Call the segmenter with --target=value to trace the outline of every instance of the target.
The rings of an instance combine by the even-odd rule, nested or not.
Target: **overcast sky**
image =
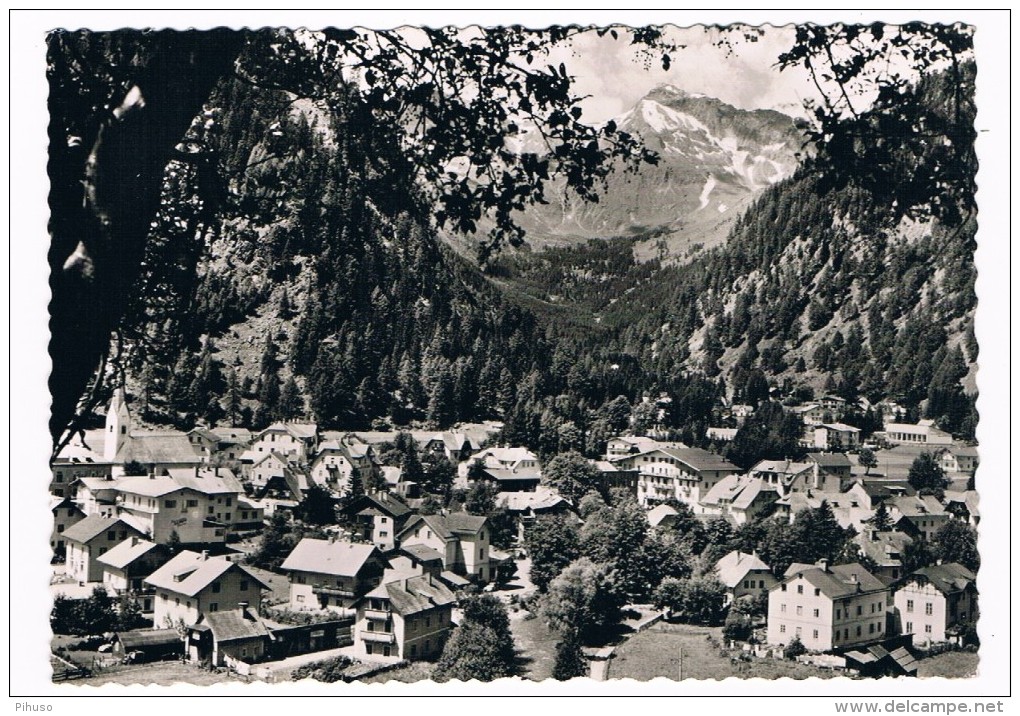
[[[580,94],[593,95],[584,105],[585,119],[595,124],[623,113],[659,83],[669,83],[689,92],[706,94],[743,109],[769,108],[793,115],[803,115],[802,100],[813,95],[813,87],[806,72],[799,68],[781,71],[775,66],[778,56],[792,46],[794,28],[765,26],[765,34],[755,43],[744,42],[736,43],[732,54],[714,44],[720,35],[717,31],[697,27],[688,29],[669,26],[669,38],[687,47],[673,56],[671,68],[666,72],[656,60],[648,70],[623,35],[615,42],[609,35],[599,38],[594,31],[577,37],[570,48],[554,49],[551,59],[557,64],[564,61],[570,73],[576,77],[575,90]]]

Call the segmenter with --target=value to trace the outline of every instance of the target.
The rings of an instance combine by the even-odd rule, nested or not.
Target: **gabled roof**
[[[505,482],[525,480],[540,481],[541,476],[537,469],[532,468],[518,469],[513,470],[509,469],[492,467],[483,467],[484,473],[497,482]]]
[[[942,504],[932,495],[918,495],[908,496],[904,495],[892,499],[889,504],[893,507],[902,515],[909,518],[920,518],[934,516],[942,516],[946,514]]]
[[[748,572],[756,570],[761,571],[767,571],[771,569],[755,554],[749,554],[743,553],[735,549],[723,557],[716,563],[715,570],[721,582],[729,588],[735,588],[744,578]]]
[[[885,584],[858,563],[854,563],[832,566],[826,570],[819,566],[794,563],[788,569],[784,575],[783,583],[788,583],[801,576],[830,599],[838,599],[862,592],[880,591],[887,588]]]
[[[169,476],[151,477],[128,477],[118,482],[117,491],[149,497],[159,497],[185,489]]]
[[[281,565],[281,570],[309,572],[339,576],[353,577],[357,575],[373,555],[378,555],[377,549],[372,545],[308,538],[303,538],[295,547]]]
[[[539,485],[535,491],[513,492],[505,492],[500,494],[497,499],[498,503],[503,505],[512,512],[523,512],[529,510],[537,512],[554,508],[562,504],[570,506],[559,494],[545,486]]]
[[[817,426],[839,432],[846,432],[859,433],[860,429],[853,426],[841,423],[827,423]]]
[[[762,480],[748,475],[737,475],[733,474],[725,477],[710,489],[701,500],[701,504],[708,506],[716,506],[726,503],[737,509],[747,509],[763,491],[775,494],[774,490]]]
[[[264,637],[269,635],[269,631],[257,614],[249,609],[238,609],[203,613],[199,625],[205,625],[211,631],[216,642],[221,643],[239,640]]]
[[[430,610],[437,607],[451,605],[456,602],[456,597],[453,592],[440,581],[428,575],[423,575],[382,584],[382,589],[389,600],[394,611],[404,616]]]
[[[102,555],[98,557],[97,561],[117,569],[123,569],[142,557],[154,550],[166,549],[150,541],[132,538],[123,541]]]
[[[907,576],[903,581],[907,582],[915,580],[926,580],[946,596],[964,590],[975,583],[975,574],[959,563],[947,563],[939,565],[931,566],[919,569]]]
[[[447,541],[455,539],[456,535],[465,535],[470,536],[478,533],[486,525],[486,518],[474,516],[464,513],[455,513],[445,516],[436,514],[430,515],[417,515],[409,520],[398,536],[399,540],[420,522],[424,522],[440,538]]]
[[[980,517],[978,493],[974,490],[958,491],[951,491],[947,490],[944,495],[945,502],[947,506],[954,503],[959,503],[964,505],[971,517]]]
[[[810,452],[805,455],[808,460],[815,463],[824,468],[850,468],[852,465],[848,457],[843,453],[834,453]]]
[[[211,558],[189,550],[181,552],[143,581],[153,586],[188,596],[194,596],[214,581],[232,570],[239,570],[263,588],[269,590],[270,586],[246,568],[223,558]]]
[[[891,531],[874,533],[874,540],[870,531],[863,531],[857,539],[861,552],[881,567],[894,567],[902,565],[902,555],[907,545],[913,542],[911,537],[901,532]]]
[[[687,465],[696,471],[715,470],[729,470],[738,471],[738,467],[720,455],[698,448],[686,448],[662,447],[661,451]]]
[[[219,442],[226,444],[245,444],[251,442],[253,436],[251,431],[243,428],[229,427],[215,427],[210,430],[218,438]]]
[[[410,507],[395,495],[385,492],[374,493],[362,495],[353,501],[343,510],[344,514],[357,514],[367,508],[375,508],[395,519],[400,519],[411,513]]]
[[[399,550],[405,552],[416,560],[421,562],[442,561],[442,556],[437,550],[422,544],[415,544],[403,547]]]
[[[104,532],[122,527],[130,529],[140,535],[136,529],[119,517],[108,517],[97,514],[92,514],[77,522],[62,533],[65,539],[74,541],[82,544],[87,543]]]
[[[666,504],[659,504],[647,512],[646,516],[650,525],[654,527],[658,526],[670,517],[674,517],[679,514],[677,510]]]
[[[122,464],[134,461],[144,465],[157,464],[200,464],[202,460],[195,450],[186,433],[175,431],[132,431],[129,440],[125,440],[114,461]]]
[[[175,644],[183,646],[181,637],[175,629],[141,629],[128,631],[115,632],[115,637],[122,645],[124,652],[139,650],[146,647],[165,646]]]
[[[270,425],[258,433],[259,440],[266,434],[271,432],[278,433],[286,433],[299,440],[311,440],[316,438],[318,434],[317,425],[312,423],[282,422],[278,422]]]
[[[786,477],[788,482],[792,478],[809,470],[813,470],[813,464],[805,462],[796,462],[788,460],[761,460],[749,470],[749,474],[753,474],[765,472],[770,473],[775,473]]]
[[[197,426],[188,431],[188,435],[196,435],[208,441],[216,443],[220,442],[220,437],[210,429],[202,426]]]
[[[117,491],[151,497],[159,497],[185,488],[204,494],[237,494],[243,492],[243,488],[231,471],[225,468],[206,468],[202,469],[188,468],[170,468],[167,476],[151,477],[134,477],[126,478],[118,482]]]

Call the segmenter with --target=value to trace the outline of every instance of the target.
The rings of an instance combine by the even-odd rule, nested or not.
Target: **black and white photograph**
[[[699,694],[911,694],[1006,693],[988,679],[1008,653],[1008,346],[985,340],[1008,313],[1008,284],[989,284],[978,249],[1008,262],[1008,229],[986,207],[1009,196],[979,177],[978,139],[992,120],[977,90],[991,57],[976,50],[989,16],[870,13],[854,21],[720,22],[662,11],[643,22],[531,17],[521,20],[350,18],[338,10],[310,22],[205,24],[201,13],[146,25],[121,14],[111,23],[47,13],[30,43],[43,100],[31,162],[45,179],[42,222],[27,229],[43,263],[33,275],[41,300],[29,347],[42,382],[23,401],[44,418],[18,471],[19,491],[49,510],[25,538],[47,614],[23,636],[43,652],[46,693],[193,693],[371,693],[423,684],[439,694],[471,684],[477,696],[566,682],[569,692],[678,695],[707,684]]]

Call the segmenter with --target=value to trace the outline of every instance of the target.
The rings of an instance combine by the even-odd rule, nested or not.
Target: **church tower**
[[[119,387],[115,392],[106,415],[104,459],[109,462],[114,461],[116,457],[130,438],[131,420],[126,401],[126,397],[123,387]]]

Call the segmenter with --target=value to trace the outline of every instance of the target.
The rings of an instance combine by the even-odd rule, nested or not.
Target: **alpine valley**
[[[228,167],[254,167],[234,173],[226,190],[242,211],[229,214],[197,239],[180,230],[180,218],[162,217],[150,239],[152,251],[175,252],[175,262],[150,262],[142,281],[164,288],[136,310],[144,329],[128,340],[135,358],[128,386],[148,423],[190,426],[196,419],[262,426],[275,419],[309,417],[328,428],[349,429],[415,423],[437,427],[485,419],[504,421],[504,438],[547,453],[570,448],[599,456],[606,438],[619,428],[618,406],[660,405],[662,426],[692,445],[703,445],[720,400],[756,403],[802,390],[891,399],[963,436],[974,434],[974,218],[949,228],[933,218],[900,218],[864,185],[826,182],[792,117],[770,110],[747,111],[669,86],[659,86],[613,122],[658,154],[658,163],[610,175],[599,202],[586,204],[551,186],[546,203],[522,214],[527,243],[478,264],[470,238],[438,236],[410,199],[419,189],[403,177],[401,161],[384,131],[358,133],[357,109],[330,115],[310,101],[294,102],[283,119],[261,110],[275,99],[271,92],[228,81],[207,108],[223,128],[217,140]],[[165,195],[184,195],[192,174],[170,166]],[[936,76],[916,88],[932,104],[944,101],[944,89]]]

